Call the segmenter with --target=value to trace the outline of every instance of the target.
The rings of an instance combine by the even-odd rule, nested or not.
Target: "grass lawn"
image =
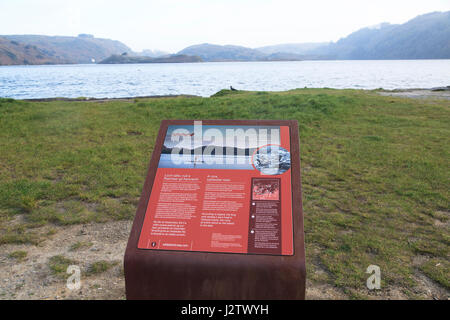
[[[416,277],[417,271],[449,291],[449,214],[450,104],[448,100],[421,100],[381,96],[372,91],[317,89],[301,89],[278,93],[221,91],[211,98],[176,98],[66,102],[28,102],[0,99],[0,246],[9,243],[29,243],[38,245],[63,225],[133,218],[158,129],[161,119],[295,119],[299,121],[307,263],[307,277],[314,283],[327,283],[337,287],[350,298],[365,298],[366,268],[373,263],[381,267],[382,290],[396,287],[409,298],[416,298]]]

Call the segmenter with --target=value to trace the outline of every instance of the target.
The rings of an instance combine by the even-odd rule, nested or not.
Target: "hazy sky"
[[[304,1],[296,0],[168,0],[161,1],[143,0],[67,0],[0,0],[0,34],[25,34],[68,35],[75,36],[80,33],[89,33],[99,37],[114,39],[123,42],[134,50],[157,49],[173,52],[180,50],[187,46],[201,43],[232,44],[255,47],[273,44],[289,43],[335,41],[362,27],[374,25],[382,22],[403,23],[420,14],[436,11],[450,11],[450,0],[314,0]]]

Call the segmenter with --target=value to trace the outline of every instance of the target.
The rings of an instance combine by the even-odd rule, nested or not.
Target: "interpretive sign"
[[[293,299],[304,298],[304,285],[305,279],[303,221],[301,200],[298,129],[296,121],[280,121],[208,120],[202,121],[168,120],[162,122],[125,255],[125,268],[127,299],[155,298],[228,299]]]

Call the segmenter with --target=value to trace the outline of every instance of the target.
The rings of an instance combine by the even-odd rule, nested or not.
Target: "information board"
[[[214,252],[248,254],[293,255],[294,250],[293,237],[290,127],[283,125],[205,124],[201,121],[194,121],[190,124],[169,124],[163,134],[162,145],[157,152],[158,163],[138,242],[138,249]]]
[[[216,299],[223,300],[246,299],[254,300],[277,299],[305,299],[306,271],[301,188],[299,138],[298,123],[294,120],[163,120],[158,133],[124,257],[125,286],[127,299]]]

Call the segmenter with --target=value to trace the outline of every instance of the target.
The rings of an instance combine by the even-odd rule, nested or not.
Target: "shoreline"
[[[343,89],[325,88],[304,88],[307,89],[322,89],[345,90],[352,90],[373,91],[383,96],[404,97],[408,98],[421,99],[434,98],[450,100],[450,86],[445,87],[427,88],[394,89],[390,90],[381,88],[379,89],[359,89],[347,88]],[[78,102],[87,102],[91,101],[96,102],[119,101],[124,101],[138,99],[149,99],[172,98],[206,98],[202,96],[189,94],[178,94],[176,95],[155,95],[141,96],[113,97],[112,98],[106,97],[99,98],[91,97],[79,97],[75,98],[59,97],[40,98],[22,99],[17,99],[5,97],[0,97],[4,99],[10,99],[33,102],[51,102],[55,101]],[[270,92],[285,92],[297,89],[289,89],[291,90],[277,91],[267,91]],[[244,92],[248,90],[238,90]]]
[[[450,60],[450,58],[425,58],[421,59],[306,59],[296,60],[298,59],[290,60],[221,60],[209,61],[187,62],[155,62],[147,63],[143,62],[135,63],[102,63],[98,62],[94,63],[60,63],[50,64],[52,63],[44,64],[1,64],[0,67],[15,67],[50,66],[75,66],[80,65],[84,66],[88,65],[92,66],[101,65],[128,65],[157,64],[187,64],[210,63],[220,63],[224,62],[231,63],[261,62],[296,62],[337,61],[345,62],[346,61],[427,61]]]
[[[201,96],[185,94],[180,94],[178,95],[158,95],[142,96],[124,97],[110,98],[106,97],[102,98],[84,97],[72,98],[59,97],[51,98],[43,98],[21,99],[13,99],[16,100],[26,101],[33,102],[51,102],[56,101],[79,102],[87,102],[92,101],[96,102],[117,101],[122,101],[138,99],[148,99],[171,98],[200,98]]]

